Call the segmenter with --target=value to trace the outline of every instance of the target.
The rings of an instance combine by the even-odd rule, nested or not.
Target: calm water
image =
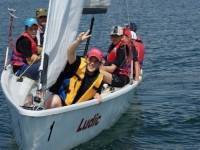
[[[135,21],[138,25],[138,34],[140,34],[146,46],[146,56],[144,66],[144,80],[137,90],[132,104],[130,108],[116,124],[110,129],[103,132],[93,140],[74,149],[77,150],[144,150],[156,149],[177,150],[200,150],[200,56],[200,0],[128,0],[128,11],[130,15],[130,19]],[[46,6],[46,0],[41,2],[36,0],[0,0],[0,7],[1,12],[0,19],[0,30],[1,68],[3,61],[3,51],[7,44],[7,30],[8,22],[7,7],[13,7],[17,9],[17,14],[20,18],[15,21],[14,36],[18,35],[23,29],[22,20],[27,17],[34,16],[34,8]],[[95,25],[93,37],[91,44],[106,50],[109,42],[109,33],[111,25],[123,24],[127,21],[126,8],[123,0],[113,0],[113,4],[106,15],[97,15]],[[0,149],[17,149],[14,137],[12,135],[10,115],[1,88],[0,91]],[[80,29],[82,31],[87,29],[90,16],[82,18]]]

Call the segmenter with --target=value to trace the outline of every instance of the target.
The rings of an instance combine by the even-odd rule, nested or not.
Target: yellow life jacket
[[[69,86],[67,92],[65,101],[66,105],[71,105],[73,103],[75,96],[76,96],[79,89],[81,85],[85,75],[86,69],[86,60],[85,58],[81,58],[81,62],[78,69],[77,70],[75,75],[71,78],[70,79]],[[100,73],[97,77],[96,79],[87,90],[78,100],[77,103],[89,100],[93,98],[96,93],[96,91],[100,86],[102,82],[103,78],[103,75]]]

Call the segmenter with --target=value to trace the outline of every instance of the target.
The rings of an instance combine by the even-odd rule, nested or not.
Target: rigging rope
[[[129,9],[128,5],[127,0],[123,0],[125,1],[126,11],[127,16],[128,20],[129,25],[130,23],[130,16]]]
[[[9,8],[8,7],[9,15],[10,15],[9,24],[8,39],[9,46],[12,50],[14,47],[12,35],[13,29],[13,23],[14,19],[19,18],[17,17],[16,17],[14,13],[16,12],[16,10]]]
[[[9,17],[9,21],[8,36],[8,43],[5,54],[4,66],[4,70],[6,70],[8,62],[9,49],[14,49],[13,38],[12,39],[13,24],[14,19],[17,18],[14,13],[15,13],[16,10],[9,8],[8,7]]]
[[[35,63],[37,59],[33,60],[31,64],[19,75],[21,76],[18,76],[17,80],[21,79],[22,77],[26,72],[34,63],[34,61]],[[15,75],[16,75],[16,74],[15,73]]]

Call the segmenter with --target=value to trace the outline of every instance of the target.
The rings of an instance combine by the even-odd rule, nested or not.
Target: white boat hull
[[[137,85],[137,84],[128,85],[122,89],[112,93],[103,96],[102,102],[99,104],[97,100],[93,100],[60,108],[51,109],[47,110],[36,111],[28,110],[22,108],[16,105],[13,98],[8,95],[9,89],[8,84],[6,80],[8,77],[8,71],[3,71],[1,81],[2,87],[4,92],[7,97],[8,102],[12,118],[14,132],[15,134],[16,140],[20,148],[20,149],[29,150],[29,149],[34,150],[46,149],[51,150],[59,149],[60,150],[65,149],[70,149],[74,147],[91,139],[97,135],[103,130],[108,128],[116,122],[119,118],[127,109],[130,104],[130,101],[133,101],[133,91]]]

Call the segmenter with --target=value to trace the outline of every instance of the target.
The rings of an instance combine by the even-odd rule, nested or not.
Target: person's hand
[[[43,49],[41,46],[37,46],[37,54],[40,55]]]
[[[30,65],[31,65],[41,59],[40,58],[38,55],[34,54],[31,55],[33,56],[26,58],[27,63]]]
[[[77,38],[77,41],[81,42],[86,40],[87,39],[91,37],[91,35],[89,35],[89,30],[86,32],[81,32]]]
[[[96,100],[97,98],[98,104],[101,103],[101,99],[102,99],[99,93],[96,93],[94,97]]]

